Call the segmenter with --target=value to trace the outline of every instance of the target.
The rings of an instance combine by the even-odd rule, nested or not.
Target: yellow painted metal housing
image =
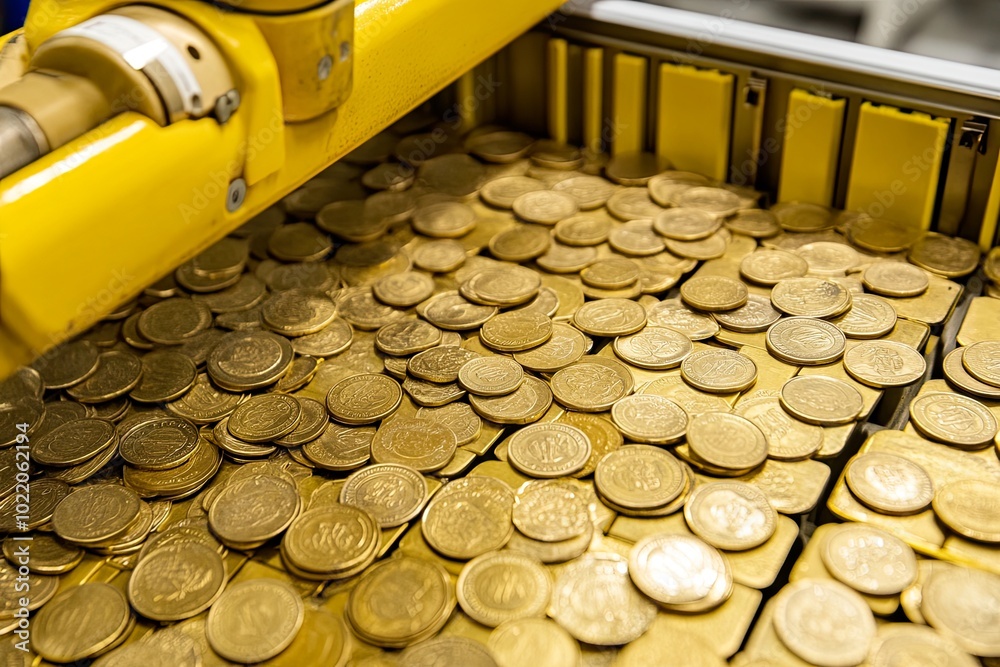
[[[686,65],[662,64],[659,69],[659,85],[656,123],[656,154],[668,159],[676,168],[701,173],[720,181],[726,181],[732,122],[733,76],[714,70],[705,70]]]
[[[945,144],[949,127],[949,120],[915,112],[908,113],[890,106],[879,106],[866,102],[861,105],[846,204],[846,209],[863,211],[875,218],[885,218],[927,229],[931,224]]]
[[[355,10],[354,91],[335,111],[305,122],[287,124],[283,113],[279,67],[262,33],[250,15],[221,11],[206,3],[164,0],[154,3],[187,17],[213,38],[230,63],[243,96],[241,108],[224,127],[213,120],[183,121],[163,128],[137,114],[123,114],[0,182],[0,377],[54,344],[86,329],[114,307],[276,201],[514,39],[560,4],[557,0],[508,0],[502,3],[483,3],[477,0],[361,0]],[[32,49],[52,34],[115,6],[114,0],[35,0],[24,32]],[[244,204],[234,213],[227,212],[225,202],[229,182],[242,175],[250,186]],[[484,82],[483,88],[503,86],[501,82]]]
[[[843,129],[846,101],[817,95],[796,88],[790,93],[784,127],[784,144],[778,194],[779,201],[796,201],[828,206],[833,202]]]
[[[643,151],[645,147],[645,133],[647,110],[647,77],[648,61],[644,58],[627,54],[617,54],[614,58],[613,103],[612,113],[611,144],[613,154],[625,154]]]

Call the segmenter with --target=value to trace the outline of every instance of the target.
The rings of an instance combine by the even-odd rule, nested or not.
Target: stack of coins
[[[977,269],[980,251],[965,242],[800,202],[761,208],[765,194],[675,169],[651,154],[600,157],[516,132],[486,128],[442,142],[415,116],[366,144],[121,307],[83,335],[53,350],[0,384],[0,532],[6,534],[1,587],[14,591],[18,538],[32,537],[31,579],[36,651],[47,661],[138,662],[159,651],[175,664],[259,663],[282,665],[368,663],[493,665],[669,664],[664,645],[713,666],[738,651],[765,591],[775,584],[799,531],[793,519],[819,504],[834,460],[877,404],[927,376],[924,343],[955,306],[961,278]],[[985,460],[997,431],[992,401],[1000,397],[997,341],[984,341],[946,356],[945,378],[910,402],[912,448],[865,446],[829,499],[834,512],[942,523],[950,537],[987,547],[1000,541],[994,514],[997,460]],[[765,607],[765,618],[798,661],[862,661],[878,642],[867,600],[903,595],[921,580],[903,582],[901,560],[915,536],[895,529],[874,538],[844,531],[819,558],[829,576],[802,578]],[[17,444],[31,454],[29,512],[19,510]],[[857,574],[855,561],[897,569],[891,590]],[[932,601],[927,612],[943,635],[955,611]],[[164,625],[142,639],[127,639],[137,616]],[[13,603],[0,607],[0,634],[16,628]],[[993,597],[969,595],[974,611],[991,608]],[[74,636],[65,621],[85,616]]]

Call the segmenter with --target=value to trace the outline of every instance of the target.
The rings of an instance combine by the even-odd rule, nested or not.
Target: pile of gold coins
[[[91,661],[98,667],[129,665],[579,666],[584,665],[872,665],[970,665],[1000,657],[1000,339],[983,336],[943,357],[943,380],[932,380],[931,353],[981,258],[974,243],[794,201],[766,208],[764,194],[674,169],[649,154],[604,158],[493,126],[442,143],[412,118],[376,137],[98,323],[0,383],[0,591],[0,664],[15,666]],[[879,430],[860,447],[859,426],[892,409],[911,397],[906,430]],[[791,566],[807,515],[824,503],[846,523],[820,525]],[[996,251],[983,263],[987,277],[998,279]],[[30,628],[30,652],[16,646]]]

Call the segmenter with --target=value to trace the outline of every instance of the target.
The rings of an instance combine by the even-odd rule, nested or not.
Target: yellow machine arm
[[[359,0],[337,0],[321,5],[303,0],[241,0],[232,11],[201,2],[170,0],[125,7],[113,0],[34,0],[24,31],[0,39],[0,141],[5,146],[0,161],[0,181],[0,376],[86,328],[175,267],[279,199],[514,39],[559,5],[557,0],[506,0],[500,4],[471,0]]]

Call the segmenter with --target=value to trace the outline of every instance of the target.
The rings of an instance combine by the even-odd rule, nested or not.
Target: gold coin
[[[779,399],[774,397],[764,396],[757,398],[741,400],[736,409],[736,414],[751,421],[763,432],[768,443],[768,456],[773,459],[787,461],[798,461],[806,459],[818,452],[824,442],[824,433],[820,427],[802,422],[788,414],[783,408]]]
[[[409,356],[436,346],[440,344],[442,337],[442,331],[430,324],[420,320],[406,320],[385,325],[376,332],[374,343],[377,348],[386,354],[397,356]]]
[[[1000,543],[1000,518],[995,510],[1000,502],[1000,494],[996,485],[979,480],[968,479],[949,483],[936,491],[933,502],[935,512],[946,525],[957,533],[974,540],[989,543]]]
[[[809,269],[809,265],[807,261],[796,254],[781,249],[760,249],[744,257],[740,264],[740,273],[743,278],[758,284],[772,286],[783,280],[805,276]]]
[[[235,662],[250,663],[260,662],[276,656],[292,643],[302,625],[304,617],[304,605],[297,592],[290,585],[275,579],[261,578],[230,585],[209,612],[205,625],[205,634],[211,649],[224,658]],[[245,620],[249,615],[259,619],[263,613],[269,621],[265,624],[246,625]]]
[[[732,574],[727,558],[716,549],[698,537],[680,534],[651,534],[635,543],[629,555],[629,573],[636,586],[649,597],[662,605],[681,605],[699,602],[710,595],[720,579],[728,582],[726,587],[731,590],[732,584]]]
[[[512,393],[497,397],[470,396],[469,401],[476,413],[484,419],[501,424],[516,424],[520,425],[532,423],[541,419],[551,406],[553,395],[546,383],[530,375],[526,375],[520,387]]]
[[[97,369],[84,380],[65,391],[69,396],[82,403],[103,403],[125,395],[137,386],[141,378],[142,364],[138,357],[127,351],[114,350],[102,353],[99,357]]]
[[[652,221],[647,219],[640,219],[627,221],[622,225],[614,227],[609,233],[608,243],[612,248],[620,253],[631,256],[644,256],[655,255],[662,252],[666,247],[663,238],[654,231]]]
[[[869,655],[868,662],[872,667],[889,667],[893,665],[914,664],[932,664],[947,667],[979,667],[978,660],[970,655],[955,642],[930,627],[920,625],[903,623],[891,623],[879,626],[878,633]]]
[[[525,554],[548,564],[557,563],[563,563],[577,558],[587,551],[593,541],[595,530],[593,522],[587,524],[585,531],[578,536],[567,540],[556,542],[546,542],[529,538],[515,529],[504,550]]]
[[[572,321],[574,325],[585,333],[595,336],[606,337],[620,336],[635,333],[644,327],[646,323],[646,312],[638,303],[625,299],[604,299],[583,304],[574,314]]]
[[[176,297],[162,301],[145,309],[138,320],[138,330],[144,338],[154,343],[165,345],[179,344],[210,327],[212,322],[212,314],[208,307],[185,298]]]
[[[123,481],[130,487],[135,489],[146,497],[157,496],[183,496],[196,491],[209,481],[217,471],[222,461],[221,451],[204,438],[201,438],[194,456],[186,462],[176,468],[163,471],[140,470],[126,465],[123,470]]]
[[[422,206],[415,211],[411,222],[415,231],[433,238],[459,238],[471,232],[477,226],[477,216],[474,209],[465,204],[457,202],[441,202]]]
[[[692,341],[683,333],[664,327],[647,326],[637,333],[616,338],[613,344],[614,353],[624,361],[640,368],[655,370],[663,370],[677,367],[693,350]]]
[[[631,186],[644,186],[656,175],[671,166],[666,158],[650,153],[640,151],[619,153],[610,158],[605,166],[604,172],[606,178],[616,183]]]
[[[93,656],[113,645],[125,632],[134,619],[124,594],[116,587],[106,583],[91,582],[66,589],[54,598],[40,610],[33,620],[31,648],[44,659],[60,663],[69,663]]]
[[[415,175],[409,168],[396,163],[382,163],[374,167],[362,175],[362,184],[369,189],[383,191],[401,191],[410,188],[415,180]]]
[[[771,211],[775,216],[780,226],[786,231],[799,233],[820,231],[831,227],[835,224],[835,220],[828,208],[819,205],[799,202],[781,202],[771,207]]]
[[[627,287],[635,283],[639,280],[641,272],[639,265],[631,259],[620,257],[612,257],[599,260],[580,272],[580,278],[585,284],[602,289],[619,289]]]
[[[841,276],[850,271],[860,263],[860,257],[856,250],[843,243],[819,241],[800,246],[794,253],[807,261],[809,272],[815,275]]]
[[[226,584],[226,570],[222,559],[215,549],[195,541],[162,545],[150,552],[136,567],[129,578],[127,591],[130,604],[141,616],[156,621],[177,621],[197,615],[209,607],[222,594]]]
[[[965,239],[952,237],[940,234],[929,233],[924,236],[911,247],[908,254],[909,261],[926,270],[946,278],[962,277],[974,272],[979,263],[981,253],[978,246],[974,243]]]
[[[764,435],[756,425],[744,417],[728,413],[709,412],[692,417],[688,424],[687,441],[692,453],[710,465],[725,469],[736,470],[747,470],[759,466],[766,460],[768,453],[768,443]]]
[[[42,355],[33,362],[33,368],[38,371],[47,389],[62,389],[70,387],[84,380],[97,370],[98,362],[98,349],[92,342],[81,340],[65,343]]]
[[[537,225],[519,225],[493,236],[489,242],[490,253],[499,260],[511,262],[525,262],[545,254],[552,245],[552,238],[548,229]]]
[[[431,382],[440,383],[455,382],[458,378],[460,369],[469,361],[482,357],[477,353],[460,347],[444,346],[438,346],[427,350],[411,357],[407,364],[407,371],[417,378]]]
[[[216,388],[211,382],[206,374],[199,374],[194,386],[183,397],[165,405],[168,411],[178,416],[198,424],[207,424],[217,422],[232,412],[245,398],[244,394],[232,393]]]
[[[757,369],[755,364],[750,358],[730,350],[718,348],[713,348],[695,352],[685,358],[681,364],[681,374],[684,380],[697,389],[711,393],[730,393],[746,390],[757,381]]]
[[[260,474],[245,477],[229,483],[214,500],[208,513],[208,520],[214,534],[226,545],[260,544],[284,532],[299,513],[301,501],[293,483],[278,476],[267,474]],[[256,521],[248,522],[248,516],[262,517]]]
[[[385,219],[374,217],[368,211],[364,200],[346,200],[329,204],[321,209],[316,216],[316,226],[322,230],[344,241],[359,243],[378,240],[386,231],[389,224]],[[380,185],[385,183],[385,175],[383,171],[383,179]],[[393,178],[393,174],[388,174],[389,178]]]
[[[719,332],[720,327],[714,318],[708,315],[695,312],[678,300],[664,300],[649,307],[647,311],[648,325],[669,328],[684,334],[694,341],[704,340],[712,337]]]
[[[589,553],[567,565],[560,573],[554,585],[549,615],[579,641],[600,646],[621,645],[637,639],[646,631],[656,615],[656,607],[636,589],[629,578],[627,561],[619,555],[611,553]]]
[[[867,294],[853,294],[851,308],[844,314],[831,321],[841,329],[847,337],[854,339],[869,339],[882,337],[892,331],[897,321],[897,315],[895,309],[890,302],[878,296]]]
[[[520,386],[524,378],[523,368],[515,361],[509,358],[500,356],[491,356],[472,359],[462,366],[458,375],[458,385],[470,393],[482,396],[500,396],[510,394]]]
[[[433,635],[445,625],[456,603],[454,592],[448,573],[442,566],[431,561],[403,556],[388,559],[375,564],[363,574],[348,597],[345,615],[350,624],[363,640],[379,646],[400,648]],[[419,599],[422,603],[414,607],[400,603],[400,601]]]
[[[452,430],[456,435],[458,446],[466,445],[478,439],[482,428],[482,420],[474,411],[469,404],[462,402],[454,402],[447,405],[436,407],[422,407],[417,410],[416,417],[420,419],[428,419],[443,424]]]
[[[579,206],[575,198],[568,193],[552,190],[537,190],[522,194],[513,201],[512,208],[515,214],[521,219],[527,222],[546,225],[554,225],[559,221],[577,214],[579,210]]]
[[[510,352],[524,351],[545,343],[552,336],[552,320],[542,313],[526,309],[521,309],[498,314],[484,323],[480,329],[479,336],[484,345],[499,351]]]
[[[439,328],[451,331],[462,331],[476,329],[498,312],[496,307],[480,305],[469,301],[456,291],[440,293],[417,308],[419,314]]]
[[[479,476],[469,476],[448,483],[436,493],[423,513],[422,530],[424,538],[433,549],[445,557],[460,560],[469,560],[482,554],[502,548],[510,538],[513,529],[512,514],[514,495],[504,482],[494,478]]]
[[[582,215],[566,218],[556,224],[554,230],[555,238],[566,245],[577,246],[596,246],[606,241],[611,229],[611,222],[603,219]]]
[[[353,341],[353,331],[350,324],[338,317],[333,320],[325,329],[317,333],[294,338],[291,342],[292,349],[297,354],[323,358],[334,356],[348,349]]]
[[[802,421],[823,426],[833,426],[850,423],[856,419],[864,407],[864,401],[859,391],[843,380],[819,375],[804,375],[792,378],[784,383],[780,392],[781,405],[793,416]]]
[[[20,553],[15,561],[8,562],[0,558],[0,623],[6,626],[12,620],[17,627],[19,618],[25,617],[22,609],[29,612],[45,607],[56,595],[60,580],[58,577],[29,573],[31,568],[22,563],[26,560],[30,561],[36,558],[34,540],[39,536],[31,535],[31,541],[27,545],[27,556],[22,548],[19,548]],[[24,547],[25,543],[21,542],[19,546]],[[8,537],[7,542],[12,541]]]
[[[693,241],[707,237],[715,233],[722,226],[722,219],[702,210],[690,208],[671,208],[659,214],[654,220],[654,229],[660,234],[667,238],[684,241]]]
[[[607,454],[620,448],[624,442],[620,432],[606,419],[599,416],[584,413],[572,412],[564,412],[557,421],[578,428],[586,434],[591,443],[591,454],[583,468],[572,475],[576,478],[582,478],[593,474],[599,461]]]
[[[430,472],[441,469],[451,461],[457,447],[457,439],[454,433],[444,425],[422,419],[400,417],[385,423],[378,429],[371,444],[372,459],[377,463],[396,463],[410,466],[420,472]]]
[[[537,179],[525,176],[508,176],[491,180],[484,184],[479,193],[483,201],[491,206],[508,210],[512,208],[515,200],[523,194],[547,189],[546,184]]]
[[[194,385],[198,375],[195,363],[188,357],[180,353],[169,351],[156,351],[145,355],[141,360],[142,372],[139,383],[128,395],[132,400],[144,403],[160,403],[172,401],[181,397]]]
[[[897,594],[915,582],[917,574],[917,561],[913,550],[900,539],[878,528],[857,524],[841,524],[832,527],[824,539],[821,557],[824,565],[833,577],[862,593],[881,596]]]
[[[544,254],[536,258],[536,264],[543,270],[550,273],[561,274],[577,273],[585,269],[597,259],[598,255],[597,249],[590,247],[571,246],[553,242]]]
[[[668,399],[652,394],[636,394],[619,399],[611,408],[611,417],[616,427],[629,439],[637,442],[663,445],[675,443],[683,438],[687,427],[688,416],[681,407]]]
[[[746,303],[742,306],[733,310],[713,313],[715,320],[725,328],[733,331],[745,333],[757,333],[764,332],[781,318],[781,313],[773,308],[769,298],[755,294],[750,294]]]
[[[781,228],[774,213],[768,210],[756,209],[743,209],[725,220],[725,227],[731,232],[760,239],[773,237],[781,232]]]
[[[423,508],[429,493],[426,480],[419,472],[408,466],[392,463],[371,465],[352,474],[346,479],[341,491],[340,499],[343,504],[363,509],[374,517],[380,528],[391,528],[404,524],[418,515]]]
[[[525,368],[538,372],[555,372],[580,359],[590,349],[591,341],[579,330],[566,324],[556,322],[552,324],[552,334],[548,341],[539,346],[528,350],[515,353],[513,357],[515,361]]]
[[[965,567],[955,567],[933,572],[922,588],[923,597],[920,609],[931,627],[957,643],[972,655],[991,658],[1000,657],[1000,576],[992,573]]]
[[[519,667],[523,665],[533,663],[550,667],[578,667],[582,659],[579,645],[568,632],[551,620],[538,618],[523,618],[505,622],[491,633],[487,644],[489,650],[500,667]]]
[[[718,481],[697,486],[687,499],[684,509],[685,519],[692,532],[710,545],[729,551],[742,551],[760,546],[772,536],[776,527],[777,515],[764,493],[753,485],[736,481]]]
[[[30,561],[27,566],[32,573],[43,575],[55,575],[64,574],[72,570],[83,560],[84,550],[68,543],[51,534],[41,533],[34,533],[32,537],[32,542],[30,548]],[[20,556],[18,552],[21,545],[19,541],[15,541],[17,537],[9,537],[4,540],[2,545],[3,553],[9,563],[16,563]],[[10,596],[4,598],[12,601],[16,598],[11,591]],[[37,594],[35,599],[42,599]]]
[[[926,370],[924,357],[911,347],[899,342],[886,340],[864,342],[853,347],[845,353],[843,362],[845,369],[851,377],[863,384],[877,388],[905,386],[921,380]]]
[[[519,305],[528,301],[536,296],[541,286],[541,279],[537,273],[524,267],[513,265],[508,267],[487,269],[474,274],[459,287],[463,297],[482,305],[505,307]]]
[[[997,433],[998,425],[994,414],[980,402],[965,396],[949,392],[927,392],[913,399],[909,406],[910,417],[915,427],[924,435],[934,440],[965,449],[977,449],[989,446]]]
[[[850,667],[864,661],[875,637],[876,625],[871,609],[859,594],[839,582],[819,579],[804,579],[784,587],[776,597],[773,620],[774,630],[781,641],[795,656],[820,667]],[[817,624],[815,619],[823,619],[823,623]]]
[[[275,383],[285,374],[293,359],[293,351],[287,339],[274,333],[263,331],[227,333],[212,350],[208,357],[206,369],[214,382],[224,389],[232,391],[242,391],[264,387]]]
[[[712,312],[717,311],[729,311],[740,307],[747,303],[748,293],[746,285],[739,281],[719,276],[703,276],[689,279],[681,287],[680,292],[682,300],[688,305],[699,310]]]
[[[426,274],[415,271],[406,271],[401,273],[387,275],[375,282],[372,287],[373,295],[380,301],[388,305],[400,308],[406,308],[411,307],[433,296],[435,286],[432,278]]]
[[[969,374],[964,365],[964,353],[969,348],[958,347],[946,355],[942,363],[945,378],[951,385],[966,393],[989,400],[1000,400],[1000,388],[983,382]]]
[[[926,291],[929,285],[929,279],[925,271],[919,268],[904,262],[896,262],[884,261],[872,264],[862,273],[862,281],[866,289],[877,294],[894,297],[911,297],[918,296]]]
[[[420,269],[432,273],[447,273],[459,269],[465,262],[467,258],[464,246],[456,241],[445,239],[441,240],[430,240],[415,247],[412,251],[412,259],[415,266]]]
[[[482,163],[468,155],[457,153],[450,153],[443,155],[437,155],[424,160],[419,166],[417,176],[423,185],[433,191],[452,197],[468,197],[476,193],[485,179],[486,170]]]
[[[552,186],[552,190],[568,194],[574,199],[581,210],[590,210],[602,207],[616,190],[615,186],[601,177],[588,175],[572,177],[561,181]]]
[[[647,189],[640,187],[626,187],[620,189],[611,196],[606,203],[607,210],[614,217],[622,221],[629,221],[639,219],[652,219],[665,209],[652,200]]]
[[[168,416],[146,420],[128,429],[122,436],[119,447],[119,454],[126,463],[137,468],[151,470],[164,470],[176,467],[191,459],[197,450],[199,435],[195,426],[185,419]]]
[[[557,401],[569,409],[585,412],[601,412],[607,410],[618,400],[631,393],[634,387],[634,380],[627,366],[616,360],[597,356],[585,356],[581,360],[566,367],[554,374],[550,381],[552,392]]]
[[[984,274],[993,282],[1000,282],[1000,249],[996,248],[992,248],[988,253],[983,263]]]
[[[605,455],[596,466],[594,481],[597,490],[602,497],[621,507],[640,510],[663,507],[680,497],[685,488],[687,480],[681,463],[668,452],[656,447],[645,445],[628,445],[612,451]]]
[[[81,545],[90,545],[113,539],[123,534],[140,512],[140,501],[135,492],[128,488],[115,484],[103,483],[77,489],[64,498],[56,507],[52,517],[53,527],[57,535],[70,542]]]
[[[348,425],[364,425],[385,419],[394,413],[401,403],[402,390],[398,382],[384,375],[368,373],[348,377],[334,385],[327,394],[326,401],[327,407],[334,419]]]
[[[238,407],[229,417],[228,428],[231,435],[244,441],[252,443],[260,443],[273,441],[291,433],[300,422],[302,414],[301,406],[296,398],[282,394],[268,394],[252,397]]]
[[[337,471],[359,468],[368,462],[371,456],[371,444],[376,432],[375,427],[355,427],[330,424],[321,436],[302,446],[302,453],[309,461],[322,468]]]
[[[73,420],[59,426],[31,442],[31,455],[34,460],[43,465],[66,467],[79,464],[92,458],[118,440],[114,424],[108,420],[87,418]]]
[[[923,236],[923,231],[915,226],[886,219],[860,218],[851,222],[847,229],[848,240],[853,244],[870,251],[881,253],[892,253],[905,251]]]
[[[818,278],[791,278],[778,281],[772,289],[771,298],[773,306],[787,315],[826,318],[843,314],[852,306],[852,293],[835,282]]]
[[[516,493],[512,514],[513,523],[520,533],[532,539],[547,542],[559,542],[575,538],[586,532],[591,520],[586,497],[582,495],[575,483],[568,480],[538,480],[524,483]]]
[[[381,543],[381,533],[379,524],[374,516],[364,509],[344,504],[331,503],[315,507],[299,515],[290,525],[282,539],[281,548],[282,557],[286,564],[294,566],[302,578],[318,580],[343,579],[359,573],[375,560]],[[330,543],[337,543],[337,549],[327,548]]]
[[[336,300],[339,315],[355,328],[367,331],[376,330],[384,325],[404,318],[405,312],[384,304],[377,300],[369,287],[352,287],[342,290]]]
[[[473,667],[496,667],[496,663],[485,647],[480,643],[474,640],[459,636],[440,636],[407,648],[400,656],[399,667],[432,667],[443,664],[449,664]]]
[[[927,473],[920,465],[902,457],[882,452],[869,452],[853,458],[846,468],[845,479],[849,489],[862,503],[884,514],[904,516],[919,513],[930,505],[934,496],[934,487]]]
[[[508,439],[508,463],[517,470],[528,476],[540,478],[551,478],[569,476],[581,470],[591,456],[592,448],[589,438],[584,432],[573,426],[556,423],[533,424],[517,431]]]
[[[970,375],[982,382],[995,387],[1000,387],[1000,341],[994,340],[985,340],[976,343],[966,348],[962,358],[963,365]]]

